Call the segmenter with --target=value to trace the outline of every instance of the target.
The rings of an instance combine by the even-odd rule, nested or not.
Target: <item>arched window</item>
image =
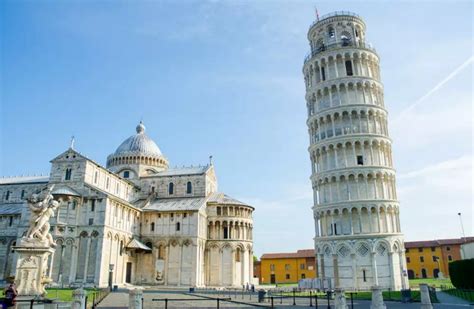
[[[330,38],[334,38],[335,36],[335,31],[333,27],[329,27],[328,30],[328,37]]]
[[[170,181],[168,189],[169,195],[173,195],[174,193],[174,184],[171,182]]]
[[[71,179],[72,169],[68,168],[67,170],[66,168],[65,175],[65,180],[69,180]]]
[[[123,245],[123,241],[120,241],[120,256],[122,256],[123,252],[123,248],[124,250]]]
[[[128,171],[124,171],[123,176],[125,178],[129,178],[130,176],[130,172]]]
[[[188,194],[192,194],[192,184],[189,180],[187,183],[186,192]]]
[[[150,228],[151,231],[153,232],[155,229],[155,224],[156,223],[152,222]]]
[[[158,248],[158,259],[163,259],[164,257],[164,250],[162,245],[161,244]]]
[[[6,192],[5,200],[8,201],[10,196],[10,192],[8,189]]]
[[[180,231],[180,222],[177,222],[176,225],[176,231]]]
[[[235,260],[236,262],[240,262],[241,260],[241,252],[240,248],[237,248],[236,252],[235,253]]]

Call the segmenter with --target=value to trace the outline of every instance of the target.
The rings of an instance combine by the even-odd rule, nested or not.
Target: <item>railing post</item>
[[[274,299],[272,295],[271,297],[271,308],[275,307],[274,306]]]
[[[317,292],[315,292],[315,308],[318,308],[318,299]]]
[[[330,293],[328,289],[327,294],[327,308],[330,309]]]
[[[165,309],[169,308],[168,307],[168,300],[169,299],[165,298]]]
[[[30,309],[33,309],[34,301],[34,299],[31,299],[30,304]]]
[[[309,293],[310,307],[313,307],[312,300],[312,296],[311,291],[310,289]]]
[[[295,299],[295,292],[296,292],[294,288],[293,290],[293,306],[297,305],[296,304]]]
[[[220,308],[219,303],[219,298],[217,298],[217,309],[219,309]]]

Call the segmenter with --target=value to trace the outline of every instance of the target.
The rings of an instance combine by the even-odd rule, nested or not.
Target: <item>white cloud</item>
[[[399,197],[401,204],[401,214],[402,230],[409,240],[414,240],[456,237],[461,236],[459,223],[458,212],[463,213],[466,233],[472,235],[473,230],[472,187],[472,181],[473,155],[467,155],[444,161],[413,171],[399,175],[398,188]]]

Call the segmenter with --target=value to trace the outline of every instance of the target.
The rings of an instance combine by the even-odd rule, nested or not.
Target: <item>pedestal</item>
[[[344,291],[341,289],[335,289],[335,308],[338,309],[347,309],[348,307],[346,301],[346,299],[344,295]]]
[[[81,288],[80,288],[73,291],[73,298],[72,309],[81,309],[86,308],[86,292]]]
[[[376,286],[375,286],[373,287],[372,288],[372,299],[370,308],[373,309],[386,309],[386,307],[383,301],[382,289],[380,287]]]
[[[134,289],[129,291],[129,309],[141,309],[143,308],[142,305],[143,291],[139,289]]]
[[[44,286],[52,281],[48,273],[48,258],[53,255],[55,249],[50,247],[48,242],[42,242],[35,239],[22,238],[17,246],[13,246],[13,250],[17,253],[17,262],[15,280],[19,297],[20,296],[44,296],[46,293]]]

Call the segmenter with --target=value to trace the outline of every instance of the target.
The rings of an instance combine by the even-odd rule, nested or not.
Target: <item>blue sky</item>
[[[255,206],[255,254],[311,248],[314,228],[311,210],[312,194],[309,178],[310,172],[302,64],[309,47],[306,37],[308,27],[315,19],[314,8],[316,4],[321,15],[337,10],[348,10],[360,14],[366,21],[368,39],[380,54],[385,94],[385,103],[390,113],[390,128],[398,177],[397,183],[401,207],[401,222],[407,241],[460,236],[458,212],[462,212],[466,234],[473,234],[472,187],[472,160],[473,8],[470,1],[349,1],[89,1],[2,1],[0,5],[1,41],[1,79],[0,172],[2,176],[49,173],[49,160],[68,147],[71,134],[76,136],[76,149],[102,164],[123,140],[132,134],[137,123],[143,118],[148,133],[157,143],[172,165],[207,164],[209,155],[213,154],[221,191]]]

